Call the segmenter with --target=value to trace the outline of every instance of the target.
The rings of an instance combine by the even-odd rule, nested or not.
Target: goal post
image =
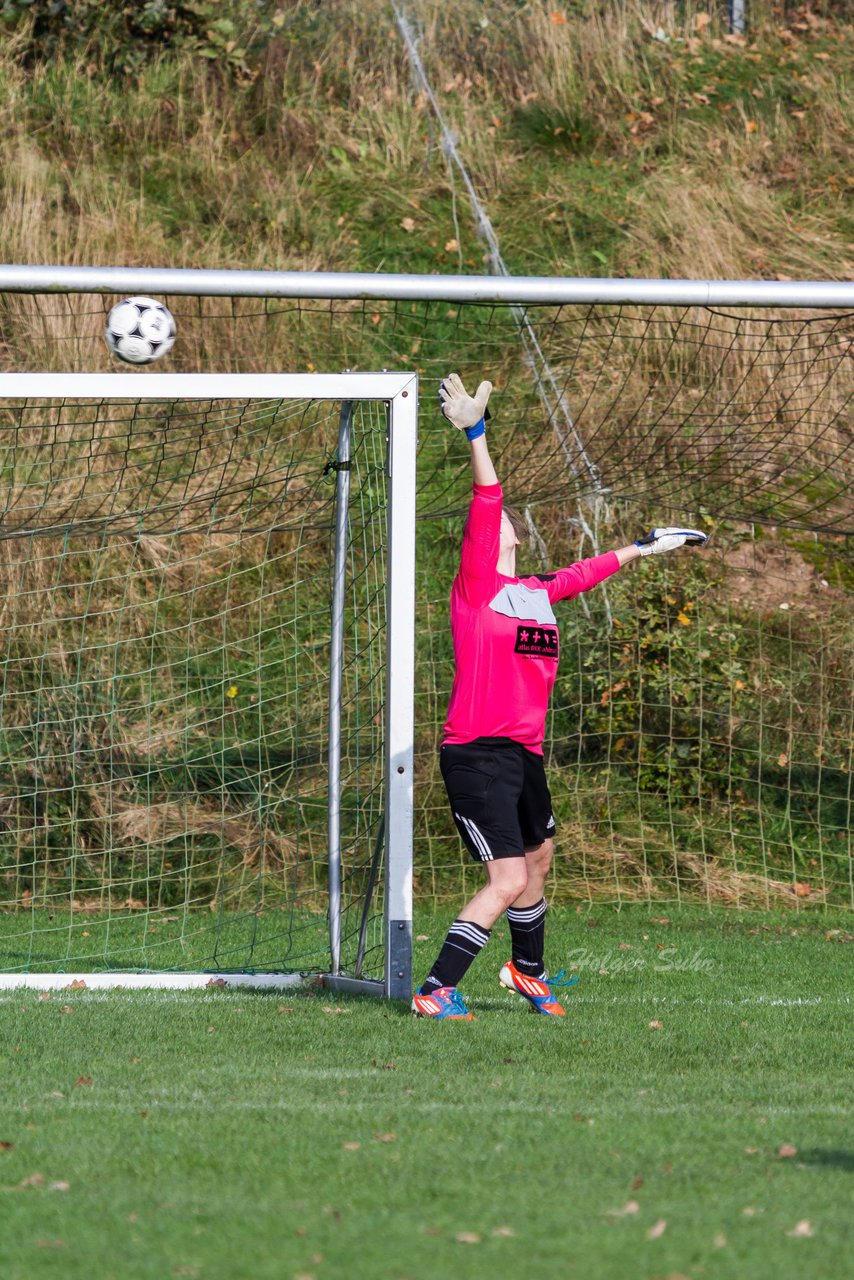
[[[334,987],[402,999],[410,994],[412,922],[415,455],[418,387],[414,373],[197,374],[144,373],[0,373],[0,540],[5,581],[2,751],[6,764],[0,790],[0,987],[107,986],[289,985],[310,972]]]

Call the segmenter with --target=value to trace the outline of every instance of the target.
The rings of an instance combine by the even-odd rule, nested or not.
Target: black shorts
[[[509,738],[480,738],[466,744],[446,744],[441,747],[440,765],[455,822],[462,839],[474,859],[485,862],[503,858],[524,856],[525,847],[536,847],[555,833],[555,823],[542,757]]]

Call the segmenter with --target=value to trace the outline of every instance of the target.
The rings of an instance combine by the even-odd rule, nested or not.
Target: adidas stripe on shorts
[[[479,738],[467,744],[445,744],[441,747],[440,764],[454,820],[463,842],[475,860],[486,862],[502,858],[524,856],[525,847],[534,847],[555,834],[555,824],[542,757],[509,738]]]

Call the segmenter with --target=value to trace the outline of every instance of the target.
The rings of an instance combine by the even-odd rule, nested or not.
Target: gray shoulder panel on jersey
[[[525,621],[556,624],[556,620],[546,588],[533,589],[521,583],[513,583],[505,586],[491,601],[489,607],[494,611],[506,616]]]

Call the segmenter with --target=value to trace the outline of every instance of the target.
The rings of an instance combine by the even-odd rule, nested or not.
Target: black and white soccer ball
[[[123,300],[111,309],[106,323],[105,338],[110,351],[126,362],[134,364],[146,364],[160,358],[171,350],[176,336],[176,327],[174,319],[167,307],[155,299],[137,296]]]

